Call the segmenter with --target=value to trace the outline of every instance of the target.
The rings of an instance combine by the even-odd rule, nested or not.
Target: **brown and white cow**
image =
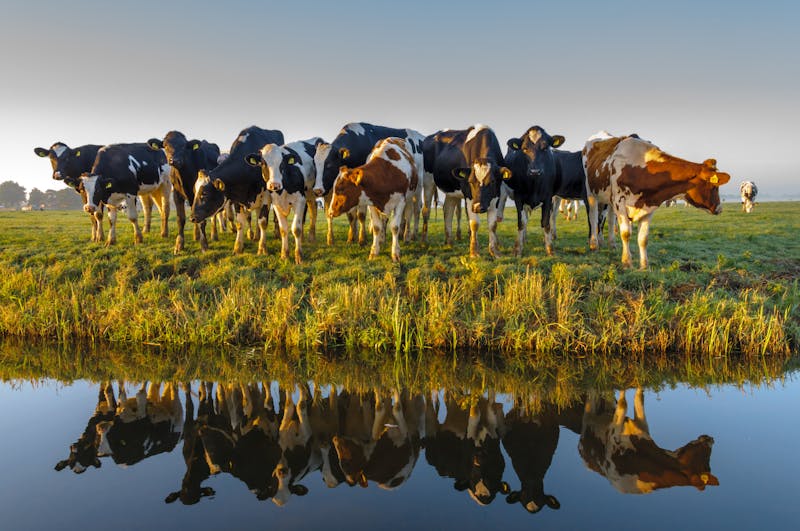
[[[633,223],[639,223],[638,238],[641,269],[648,267],[647,242],[650,222],[654,212],[664,201],[674,198],[681,198],[696,207],[718,215],[722,209],[718,188],[730,180],[730,174],[717,171],[715,159],[708,159],[698,164],[675,157],[663,151],[653,144],[634,135],[623,137],[612,137],[605,132],[588,139],[583,151],[583,162],[586,171],[591,230],[590,247],[596,250],[598,243],[598,204],[610,204],[614,214],[609,221],[609,239],[613,248],[613,216],[619,223],[622,246],[622,263],[626,266],[632,266],[629,244]]]
[[[392,213],[391,227],[392,237],[392,260],[398,262],[400,256],[399,233],[405,207],[417,191],[419,178],[414,156],[407,140],[393,137],[380,140],[373,149],[364,165],[353,168],[341,167],[333,188],[333,195],[328,213],[328,217],[335,217],[361,204],[367,204],[372,223],[373,237],[373,244],[369,255],[370,259],[378,256],[381,242],[384,238],[384,225],[381,218]]]
[[[619,392],[616,405],[596,395],[590,397],[586,402],[579,445],[579,452],[588,467],[606,478],[619,492],[636,494],[649,493],[658,489],[680,486],[692,486],[703,491],[707,485],[718,486],[720,481],[710,472],[710,456],[714,440],[705,434],[672,452],[659,447],[652,439],[644,411],[644,394],[642,388],[637,388],[634,401],[634,419],[626,417],[627,403],[624,390]]]

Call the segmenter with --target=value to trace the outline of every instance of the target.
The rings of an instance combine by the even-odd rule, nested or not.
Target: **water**
[[[800,400],[800,384],[790,375],[769,385],[692,388],[682,383],[671,389],[641,391],[650,439],[633,420],[637,390],[627,389],[627,418],[617,447],[602,440],[618,403],[614,392],[587,391],[570,406],[557,408],[541,396],[519,396],[490,392],[471,396],[454,390],[419,393],[378,392],[386,417],[375,423],[375,390],[334,388],[336,402],[331,406],[330,385],[320,385],[316,401],[298,409],[302,390],[290,384],[267,383],[273,409],[299,412],[316,432],[303,432],[303,424],[280,423],[263,404],[265,386],[214,383],[201,405],[201,382],[192,382],[188,410],[185,389],[175,384],[175,399],[158,403],[157,395],[137,394],[140,383],[124,382],[126,405],[122,405],[118,380],[108,384],[79,380],[67,384],[50,379],[7,381],[1,384],[0,501],[3,529],[75,529],[106,525],[118,529],[304,528],[351,529],[513,529],[534,526],[544,529],[796,528],[800,515],[796,498],[800,468],[794,452],[800,431],[795,409]],[[70,448],[84,433],[82,464],[69,460]],[[685,453],[683,466],[667,450],[676,450],[693,441],[696,448]],[[537,500],[542,509],[531,515],[517,498]],[[119,406],[105,413],[104,386]],[[519,469],[525,475],[529,496],[520,493]],[[655,482],[663,486],[648,494],[627,492],[651,488]],[[291,389],[289,406],[280,397],[282,388]],[[608,418],[584,413],[588,402],[591,411],[604,411]],[[382,439],[377,444],[370,438],[373,424]],[[308,455],[298,450],[307,438]],[[372,452],[360,465],[358,456]]]

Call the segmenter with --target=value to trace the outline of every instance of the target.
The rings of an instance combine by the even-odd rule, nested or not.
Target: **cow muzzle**
[[[486,208],[483,208],[481,204],[479,203],[473,203],[471,207],[474,214],[480,214],[486,212]]]
[[[60,180],[62,179],[61,172],[59,171],[57,171],[53,173],[53,179]]]
[[[314,188],[313,191],[316,197],[322,197],[324,194],[324,190],[319,188]]]
[[[83,206],[83,209],[86,213],[93,214],[96,212],[96,206],[94,205],[87,204]]]
[[[542,176],[543,172],[541,169],[530,169],[527,174],[531,177],[538,177]]]
[[[718,215],[722,213],[723,207],[723,206],[724,205],[720,204],[716,206],[712,212],[714,215]]]
[[[270,181],[267,184],[267,189],[272,192],[278,192],[282,190],[282,185],[278,183]]]

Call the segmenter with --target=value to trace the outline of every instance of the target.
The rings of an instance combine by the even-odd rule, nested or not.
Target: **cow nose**
[[[276,192],[281,190],[282,189],[282,185],[274,182],[269,182],[268,181],[267,186],[270,191]]]
[[[485,212],[484,211],[479,203],[473,203],[472,206],[472,211],[477,214]]]
[[[92,214],[94,213],[96,209],[95,206],[87,204],[86,203],[83,208],[86,213]]]
[[[57,180],[60,180],[61,178],[61,172],[59,171],[57,171],[53,173],[53,178]]]
[[[721,214],[721,213],[723,209],[723,205],[721,204],[720,204],[715,208],[714,213],[716,215]]]
[[[314,194],[318,197],[322,197],[324,194],[324,190],[319,188],[314,188],[313,190]]]
[[[542,175],[542,170],[540,169],[531,169],[530,171],[529,169],[528,175],[534,177],[538,177]]]
[[[277,472],[278,477],[285,478],[288,474],[288,468],[284,466],[279,466],[276,472]]]

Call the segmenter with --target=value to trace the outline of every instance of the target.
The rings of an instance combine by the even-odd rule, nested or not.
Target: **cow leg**
[[[622,427],[625,421],[627,410],[627,406],[626,393],[624,389],[619,391],[618,398],[613,419],[613,425],[618,427]]]
[[[152,199],[150,195],[140,196],[144,218],[144,233],[148,233],[150,232],[152,212]]]
[[[218,232],[218,224],[223,214],[220,212],[213,215],[210,219],[210,237],[211,241],[218,241],[219,237]]]
[[[109,227],[109,231],[107,240],[106,245],[108,246],[116,244],[116,229],[117,211],[115,207],[109,207],[108,211]]]
[[[279,226],[280,233],[281,247],[280,257],[284,260],[288,258],[288,221],[287,216],[288,212],[279,211],[277,205],[273,203],[272,209]]]
[[[198,224],[195,224],[195,231],[198,235],[198,240],[200,245],[201,251],[208,251],[208,244],[206,236],[206,220],[204,220]]]
[[[637,242],[639,247],[640,269],[645,270],[648,268],[648,264],[647,247],[649,231],[649,225],[652,217],[652,213],[639,220],[638,225]]]
[[[478,249],[478,239],[479,219],[478,214],[474,213],[471,208],[467,208],[467,217],[469,221],[470,233],[470,257],[475,258],[479,256]]]
[[[552,240],[557,240],[557,231],[556,227],[557,215],[557,211],[556,207],[557,203],[561,201],[559,198],[553,197],[553,200],[551,208],[550,221],[550,228],[551,232]]]
[[[553,248],[552,243],[550,221],[551,221],[552,201],[545,200],[542,203],[541,225],[543,229],[545,250],[548,256],[553,256]]]
[[[423,223],[421,236],[421,240],[423,243],[427,242],[428,227],[431,209],[431,205],[436,198],[436,188],[433,176],[430,172],[425,172],[423,179],[423,206],[421,211]]]
[[[456,202],[455,213],[457,226],[456,231],[456,240],[460,241],[462,238],[462,231],[461,227],[462,215],[462,208],[466,199],[459,199],[457,203]],[[469,213],[468,211],[467,216],[469,220]]]
[[[311,196],[306,198],[306,207],[309,217],[308,239],[311,243],[316,241],[316,224],[318,212],[318,206],[314,195],[312,194]]]
[[[586,200],[586,206],[590,232],[589,243],[590,250],[597,250],[599,246],[599,242],[601,237],[598,233],[598,221],[599,215],[597,198],[590,194]]]
[[[327,223],[327,227],[326,242],[328,246],[332,245],[334,240],[333,233],[333,220],[330,216],[326,216]],[[329,210],[332,197],[332,190],[324,198],[324,210],[326,214]]]
[[[98,242],[103,242],[105,238],[102,224],[103,218],[103,213],[101,209],[98,209],[94,214],[90,214],[90,219],[92,223],[92,229],[93,241]]]
[[[169,238],[169,224],[170,202],[170,195],[167,187],[162,187],[158,193],[158,197],[160,204],[156,204],[159,209],[161,224],[161,238]]]
[[[514,249],[514,254],[517,256],[521,256],[525,241],[525,236],[527,231],[528,217],[528,212],[521,200],[515,200],[515,202],[517,213],[517,227],[518,231]]]
[[[622,258],[621,260],[624,267],[632,267],[632,261],[630,253],[629,242],[632,228],[630,220],[625,213],[617,214],[620,230],[620,236],[622,244]],[[609,223],[609,239],[611,238],[613,229]]]
[[[415,203],[416,195],[412,196],[405,203],[404,210],[402,211],[401,232],[404,242],[408,242],[413,238],[415,238],[416,232],[416,227],[412,229],[412,224],[414,221],[415,212],[417,209],[418,202]],[[416,222],[418,225],[418,215],[417,213]]]
[[[445,245],[452,245],[453,241],[452,232],[453,218],[456,207],[460,199],[446,194],[444,201],[443,208],[445,232]]]
[[[174,250],[174,254],[178,254],[184,250],[184,234],[186,221],[185,202],[178,192],[174,190],[173,197],[176,209],[177,227],[177,233]],[[194,228],[195,241],[197,239],[198,227],[195,223]]]
[[[138,217],[136,207],[136,196],[132,196],[128,195],[126,199],[126,207],[128,218],[134,229],[134,243],[139,244],[143,242],[143,236],[138,224]]]
[[[269,207],[263,206],[258,211],[257,223],[259,230],[259,240],[257,254],[260,255],[267,255],[267,250],[266,246],[268,223],[269,225]],[[277,226],[277,219],[276,224]]]
[[[411,201],[400,200],[398,204],[394,209],[394,213],[391,220],[392,244],[391,255],[393,262],[400,262],[400,252],[399,237],[400,225],[399,220],[406,208],[406,207]],[[406,238],[408,235],[406,232]]]
[[[347,212],[347,218],[349,223],[349,227],[347,239],[347,243],[353,243],[355,240],[355,236],[357,228],[356,223],[356,219],[355,212],[351,211]],[[331,220],[330,216],[328,219]]]
[[[294,260],[296,264],[302,264],[303,224],[303,220],[305,216],[306,208],[306,203],[303,197],[300,197],[295,204],[295,212],[292,225],[292,232],[295,242]],[[314,208],[316,207],[316,203],[314,202]],[[313,217],[317,217],[315,213]],[[313,234],[311,231],[309,234]]]
[[[245,230],[246,223],[248,223],[250,213],[246,211],[243,207],[238,207],[236,222],[236,235],[233,252],[235,254],[241,254],[244,248]]]
[[[612,207],[610,205],[606,205],[605,214],[607,220],[608,228],[608,241],[610,249],[616,249],[617,218],[613,211]]]
[[[487,214],[489,237],[489,252],[491,256],[496,258],[502,256],[498,249],[498,241],[496,233],[498,212],[497,207],[490,205]],[[498,201],[495,198],[493,202]]]
[[[646,433],[649,433],[649,429],[644,410],[644,396],[643,389],[639,387],[636,389],[634,399],[634,421],[640,430]]]
[[[370,206],[368,209],[372,225],[373,239],[372,247],[369,255],[369,259],[373,259],[379,255],[380,245],[383,235],[384,226],[382,222],[380,212],[376,207]]]
[[[359,227],[358,238],[358,244],[363,247],[366,243],[366,217],[367,215],[366,208],[359,206],[356,213],[357,218]]]

